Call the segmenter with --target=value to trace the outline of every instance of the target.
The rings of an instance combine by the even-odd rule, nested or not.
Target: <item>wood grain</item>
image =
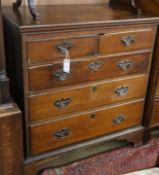
[[[39,66],[30,67],[29,70],[29,87],[30,91],[34,91],[39,90],[51,88],[61,87],[83,83],[90,82],[92,81],[105,79],[134,74],[139,74],[148,72],[148,66],[150,62],[150,57],[149,53],[145,53],[141,54],[128,55],[120,56],[105,57],[107,56],[99,57],[97,57],[85,59],[82,59],[78,61],[72,61],[71,64],[71,70],[69,74],[65,73],[63,73],[63,63],[51,64],[50,64]],[[124,70],[118,65],[124,63],[125,61],[125,64],[131,64]]]
[[[61,53],[57,48],[57,47],[60,43],[61,46],[63,42],[67,42],[72,44],[72,48],[69,50],[69,54],[71,58],[84,56],[91,55],[95,55],[93,54],[97,53],[97,38],[96,36],[88,37],[82,36],[81,36],[74,38],[69,38],[51,39],[46,39],[34,40],[27,43],[27,47],[28,51],[27,50],[28,58],[28,62],[31,63],[44,63],[50,61],[54,61],[61,60],[61,61],[65,58],[65,54]],[[45,36],[40,36],[43,38],[45,38]]]
[[[130,31],[117,32],[117,34],[115,31],[111,33],[108,33],[103,36],[101,36],[99,43],[99,53],[104,54],[110,54],[122,52],[130,51],[147,48],[151,48],[153,43],[153,40],[154,32],[153,28],[145,28],[145,30],[143,29],[140,30],[140,29],[133,30],[133,29]],[[124,39],[122,38],[128,38],[126,37],[130,37],[134,40],[133,41],[129,46],[126,46],[122,40]]]
[[[95,107],[103,106],[104,105],[118,102],[122,102],[123,100],[127,100],[135,98],[144,97],[145,95],[147,84],[147,76],[143,75],[141,76],[134,76],[120,79],[116,80],[108,81],[97,83],[95,83],[88,85],[70,88],[67,88],[42,94],[33,95],[28,98],[29,106],[29,115],[30,121],[47,120],[45,119],[52,118],[62,115],[66,115],[73,112],[77,112]],[[67,105],[62,108],[58,108],[55,104],[59,101],[66,101],[66,99],[70,99],[70,101]],[[116,90],[117,88],[128,87],[128,92],[127,92],[122,95],[117,95]]]
[[[22,175],[23,173],[24,168],[23,151],[23,145],[22,138],[23,134],[22,129],[22,122],[21,113],[17,107],[14,103],[10,103],[5,106],[1,106],[0,109],[0,165],[1,175]]]
[[[159,100],[155,100],[154,103],[153,108],[151,121],[151,125],[158,125],[159,123]]]
[[[31,126],[31,150],[32,154],[36,154],[41,152],[46,151],[68,145],[68,144],[81,141],[87,139],[91,139],[91,138],[112,132],[119,131],[117,130],[124,129],[141,124],[142,118],[143,108],[144,104],[143,101],[139,101],[141,102],[131,102],[127,104],[114,106],[110,107],[111,108],[100,109],[96,111],[92,111],[82,115],[72,116],[68,118],[51,122],[44,124],[35,125]],[[70,129],[68,135],[62,138],[58,138],[54,135],[64,128]],[[114,123],[114,120],[120,116],[124,116],[124,118],[122,122],[117,124],[118,123]],[[136,111],[135,113],[133,112]]]

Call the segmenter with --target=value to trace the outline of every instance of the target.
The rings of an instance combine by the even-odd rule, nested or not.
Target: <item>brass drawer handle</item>
[[[113,123],[115,124],[119,124],[123,122],[124,121],[126,117],[124,115],[120,115],[118,116],[113,119]]]
[[[124,61],[120,61],[117,65],[117,67],[121,68],[120,69],[120,70],[125,71],[132,66],[132,62],[129,60],[122,60]]]
[[[56,47],[59,51],[60,53],[64,54],[68,51],[73,47],[73,43],[69,41],[64,40],[64,41],[61,42],[56,45]]]
[[[95,61],[89,64],[89,69],[95,71],[99,70],[102,66],[103,64],[103,62],[101,61]]]
[[[54,75],[53,76],[60,81],[64,81],[68,79],[69,75],[68,73],[62,71],[62,70],[58,70],[52,74]]]
[[[131,44],[135,42],[135,38],[133,36],[129,35],[124,37],[123,36],[122,40],[121,40],[124,45],[128,47],[132,45]]]
[[[54,137],[56,137],[56,139],[61,139],[66,137],[70,135],[70,129],[68,128],[63,128],[54,133]]]
[[[115,91],[118,96],[122,96],[126,94],[129,90],[129,87],[125,86],[123,86],[121,87],[116,89],[116,91]]]
[[[62,98],[62,99],[55,101],[54,105],[59,109],[65,108],[66,107],[71,103],[71,99],[69,98]]]

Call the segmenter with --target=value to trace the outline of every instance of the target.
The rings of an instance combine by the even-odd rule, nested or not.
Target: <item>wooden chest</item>
[[[4,8],[4,13],[6,37],[6,42],[8,73],[11,80],[12,93],[23,111],[25,128],[25,148],[26,160],[31,161],[47,157],[50,155],[56,155],[70,149],[86,146],[93,143],[97,143],[98,139],[107,140],[117,139],[121,132],[126,140],[142,143],[142,137],[137,137],[143,133],[143,117],[144,107],[150,68],[152,60],[153,49],[155,38],[158,18],[145,16],[138,16],[132,9],[125,7],[125,9],[114,9],[107,5],[79,5],[61,6],[40,6],[39,10],[42,15],[40,21],[32,21],[28,13],[23,10],[18,15],[9,8]],[[63,72],[63,62],[67,52],[70,56],[70,72]]]

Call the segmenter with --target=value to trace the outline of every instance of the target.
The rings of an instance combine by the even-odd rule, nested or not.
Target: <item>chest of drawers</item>
[[[16,13],[9,8],[4,8],[4,16],[6,36],[6,42],[8,73],[10,77],[12,94],[23,111],[25,131],[25,148],[26,160],[30,161],[39,160],[75,148],[84,147],[97,142],[121,139],[142,143],[143,134],[143,116],[145,100],[150,69],[157,26],[158,18],[145,16],[138,16],[129,6],[124,9],[114,9],[107,5],[78,5],[64,6],[60,6],[42,6],[38,8],[42,16],[40,21],[32,21],[28,13],[23,11]],[[66,49],[69,53],[71,61],[69,74],[63,71],[63,62]]]

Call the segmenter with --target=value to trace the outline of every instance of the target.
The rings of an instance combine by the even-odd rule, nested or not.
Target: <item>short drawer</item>
[[[54,117],[56,116],[65,115],[70,113],[88,109],[104,105],[122,101],[123,100],[128,100],[134,98],[144,97],[145,95],[147,84],[147,77],[146,75],[142,75],[140,76],[131,76],[121,79],[113,79],[115,80],[101,82],[90,84],[83,86],[73,87],[71,88],[52,91],[52,92],[39,95],[33,95],[28,98],[29,104],[29,112],[30,120],[33,121],[41,120]]]
[[[150,55],[147,53],[143,54],[138,54],[132,55],[111,57],[97,58],[93,60],[89,59],[77,61],[71,63],[71,72],[68,74],[63,72],[62,69],[62,63],[56,64],[51,64],[47,65],[30,67],[29,70],[29,90],[33,91],[45,89],[49,88],[53,88],[83,83],[92,81],[99,80],[121,76],[133,74],[138,74],[142,73],[147,72],[149,63],[149,59]]]
[[[146,28],[130,29],[126,31],[126,30],[121,31],[121,32],[117,30],[116,32],[115,30],[110,33],[107,33],[100,37],[99,48],[99,53],[104,54],[112,54],[122,52],[132,51],[142,49],[147,49],[152,47],[154,36],[154,29],[150,27]]]
[[[49,39],[45,39],[45,35],[44,37],[40,39],[27,41],[27,53],[28,63],[42,63],[46,62],[63,60],[65,55],[63,54],[65,53],[61,52],[60,48],[65,48],[70,51],[70,57],[73,58],[84,56],[92,55],[97,53],[97,37],[95,36],[74,38],[65,38],[55,39],[51,38]]]
[[[159,99],[157,100],[155,100],[153,108],[152,117],[152,119],[151,124],[155,124],[153,125],[159,124]]]
[[[103,108],[82,114],[74,116],[70,116],[70,117],[62,120],[52,121],[44,124],[34,125],[30,126],[31,144],[31,154],[35,154],[65,146],[69,144],[81,141],[95,137],[103,135],[121,130],[135,126],[140,125],[142,120],[143,106],[143,101],[137,101],[124,104],[120,105],[112,106],[108,108]]]

